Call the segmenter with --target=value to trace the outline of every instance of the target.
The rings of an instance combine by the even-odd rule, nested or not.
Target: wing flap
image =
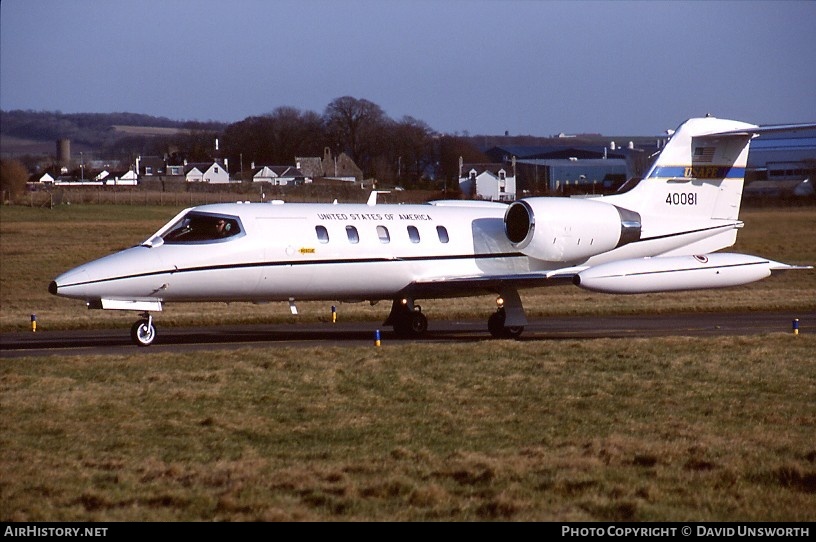
[[[578,266],[553,270],[511,274],[438,277],[417,280],[404,289],[403,294],[419,298],[437,297],[436,298],[469,296],[496,293],[509,286],[519,289],[572,284],[575,276],[588,266]]]

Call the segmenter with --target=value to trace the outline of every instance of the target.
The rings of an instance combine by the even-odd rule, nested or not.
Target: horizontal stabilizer
[[[816,123],[803,123],[799,124],[769,125],[755,127],[749,130],[737,130],[722,132],[718,134],[710,134],[711,136],[722,135],[761,135],[775,133],[790,133],[811,130],[816,130]]]

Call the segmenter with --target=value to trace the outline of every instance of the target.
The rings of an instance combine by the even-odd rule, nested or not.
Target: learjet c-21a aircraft
[[[151,312],[161,311],[164,303],[205,301],[246,302],[288,301],[294,313],[296,300],[369,301],[392,300],[392,309],[385,323],[401,335],[421,335],[427,328],[427,320],[415,300],[496,293],[498,309],[488,320],[488,330],[495,337],[518,337],[526,322],[519,289],[568,282],[589,290],[614,293],[639,293],[724,287],[746,284],[769,276],[772,271],[801,268],[755,256],[714,252],[733,245],[742,222],[738,219],[750,139],[765,132],[816,127],[812,124],[764,127],[710,117],[689,119],[675,131],[644,178],[628,192],[594,198],[530,197],[510,203],[467,201],[441,201],[417,205],[376,204],[376,192],[367,204],[244,203],[205,205],[184,210],[142,244],[80,266],[57,277],[49,286],[51,294],[85,300],[89,308],[133,310],[143,313],[132,329],[133,342],[143,347],[152,343],[157,335]]]

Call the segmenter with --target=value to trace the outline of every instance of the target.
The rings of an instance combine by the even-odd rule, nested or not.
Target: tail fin
[[[647,238],[672,238],[675,242],[666,246],[666,255],[707,253],[731,246],[736,242],[737,229],[743,225],[738,220],[750,141],[754,137],[757,126],[742,122],[707,117],[690,119],[679,126],[661,151],[645,178],[628,193],[611,196],[609,202],[637,213],[642,217],[643,234]]]
[[[641,240],[665,240],[663,256],[705,254],[731,246],[735,243],[738,229],[743,225],[738,219],[750,142],[755,136],[767,133],[809,130],[816,128],[816,124],[781,125],[760,127],[752,124],[709,117],[689,119],[678,127],[660,153],[644,179],[629,192],[606,197],[605,201],[638,214],[641,218]]]
[[[645,216],[657,215],[664,219],[737,221],[739,213],[750,141],[754,137],[757,126],[742,122],[707,117],[691,119],[681,124],[661,151],[645,178],[627,194],[621,194],[621,200],[626,199],[631,209]]]

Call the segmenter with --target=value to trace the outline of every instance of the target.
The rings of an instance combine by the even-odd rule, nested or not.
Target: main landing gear
[[[497,309],[488,319],[487,326],[490,333],[495,339],[516,339],[520,337],[524,330],[527,321],[519,294],[515,288],[502,288],[496,301]],[[412,299],[407,298],[393,300],[391,311],[383,325],[391,325],[398,336],[408,338],[418,338],[427,331],[428,322],[419,305],[415,305]]]
[[[506,326],[505,324],[507,317],[504,307],[500,306],[488,319],[488,330],[494,338],[501,339],[516,339],[520,337],[524,330],[524,326]]]
[[[408,338],[421,336],[427,331],[428,325],[428,321],[424,314],[422,314],[420,306],[414,304],[412,299],[402,298],[404,299],[393,300],[391,312],[383,325],[392,325],[397,336]]]
[[[153,343],[157,335],[155,327],[153,323],[152,316],[146,312],[141,315],[143,318],[135,322],[131,328],[131,339],[137,346],[146,347]]]
[[[496,312],[491,315],[488,320],[488,330],[494,338],[503,339],[516,339],[520,337],[524,330],[527,320],[519,294],[515,288],[507,287],[502,287],[496,300],[497,308]]]

